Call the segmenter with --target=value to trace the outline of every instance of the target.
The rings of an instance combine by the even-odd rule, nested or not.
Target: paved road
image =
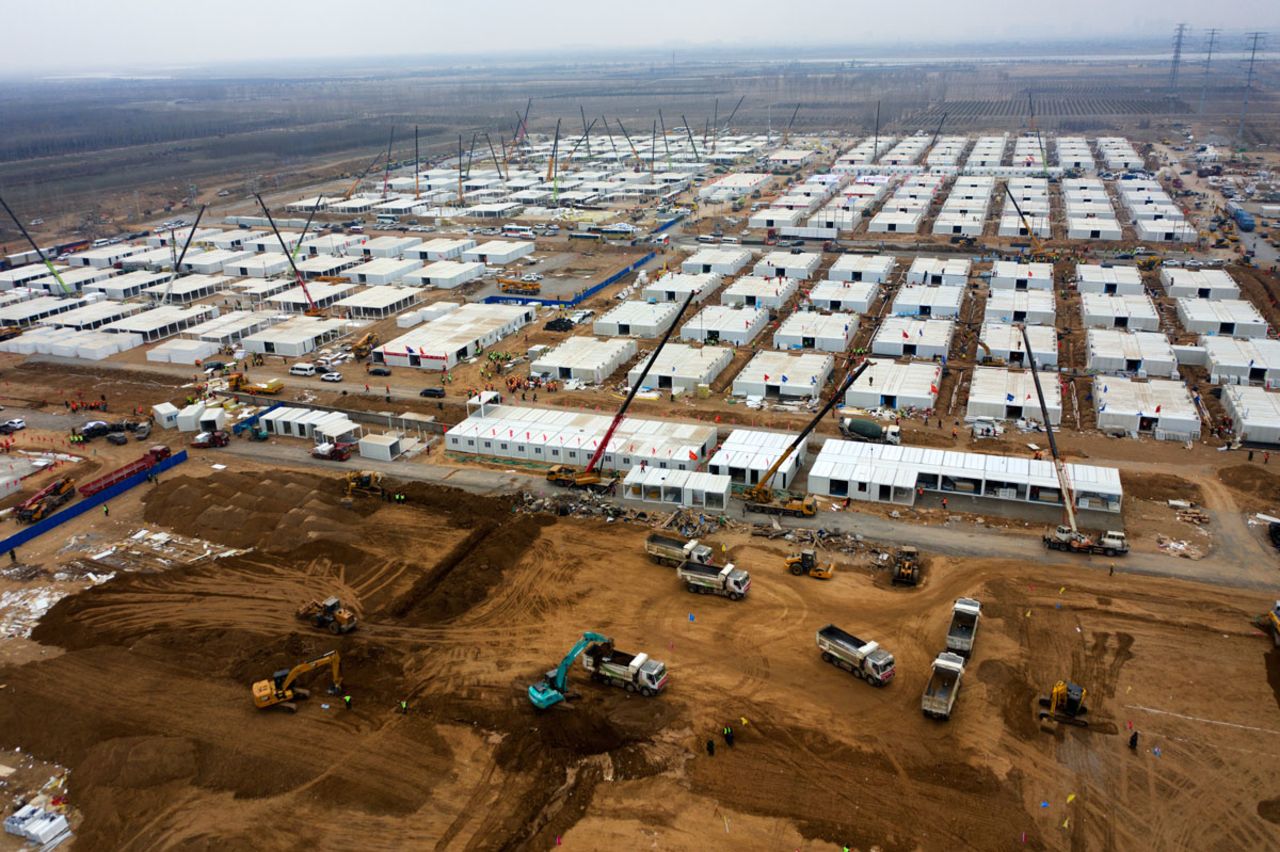
[[[916,545],[928,551],[963,557],[1022,558],[1034,564],[1081,564],[1107,571],[1114,561],[1119,572],[1194,580],[1249,589],[1274,590],[1279,584],[1277,559],[1248,528],[1229,491],[1219,484],[1210,467],[1180,467],[1150,463],[1132,463],[1126,468],[1155,473],[1175,473],[1193,479],[1204,488],[1206,506],[1213,517],[1212,530],[1214,550],[1202,560],[1189,560],[1154,552],[1135,552],[1114,560],[1099,556],[1067,558],[1044,549],[1036,533],[989,528],[958,519],[942,524],[929,525],[861,512],[825,512],[812,519],[788,518],[779,520],[786,527],[820,528],[843,533],[856,533],[878,543]],[[410,479],[461,489],[479,495],[564,493],[536,475],[514,469],[464,468],[436,463],[427,458],[387,463],[363,458],[344,463],[314,459],[299,442],[278,440],[263,442],[235,439],[227,449],[193,451],[193,463],[212,463],[225,456],[252,458],[255,462],[322,469],[336,473],[359,468],[377,470],[393,478]],[[8,415],[25,417],[32,428],[64,430],[81,420],[64,414],[9,408]],[[618,499],[618,504],[652,510],[652,505]],[[737,516],[767,523],[767,516]],[[734,503],[733,513],[742,513],[741,503]],[[156,437],[171,437],[172,433],[161,433]]]

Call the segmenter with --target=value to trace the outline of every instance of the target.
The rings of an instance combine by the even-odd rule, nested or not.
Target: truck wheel
[[[624,684],[625,691],[630,692],[635,692],[636,688],[635,684],[629,682]]]
[[[832,655],[828,652],[823,651],[821,655],[823,661],[827,663],[833,663],[834,659]]]
[[[736,592],[732,592],[729,596],[731,600],[736,601],[740,601],[743,597],[742,593]]]
[[[1108,548],[1104,550],[1105,556],[1109,557],[1113,557],[1116,555],[1116,551],[1112,548]]]
[[[688,583],[686,588],[689,593],[698,593],[699,589],[696,585],[692,583]]]
[[[798,565],[793,565],[790,569],[790,573],[795,576],[799,576],[803,573],[803,569]]]
[[[864,675],[861,669],[855,668],[851,669],[851,671],[854,676],[859,679],[864,679]]]
[[[640,690],[643,697],[653,697],[655,693],[651,688],[645,687]]]
[[[329,623],[328,628],[329,632],[334,635],[339,635],[342,631],[341,625],[337,621],[333,621]]]

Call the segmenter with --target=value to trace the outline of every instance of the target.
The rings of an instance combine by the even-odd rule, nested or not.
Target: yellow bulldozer
[[[379,471],[352,471],[346,474],[345,481],[345,495],[349,498],[357,494],[372,496],[381,496],[383,492],[383,476]]]
[[[1046,719],[1079,727],[1088,727],[1089,722],[1083,718],[1088,711],[1085,705],[1086,690],[1078,684],[1058,680],[1049,696],[1039,697],[1039,705],[1043,708],[1038,714],[1040,719]]]
[[[302,676],[315,670],[327,666],[331,669],[331,684],[327,691],[333,695],[340,695],[342,686],[342,677],[339,651],[333,650],[313,659],[300,663],[289,669],[278,670],[269,678],[255,682],[251,688],[255,705],[259,709],[267,709],[273,707],[279,707],[291,713],[297,710],[296,701],[310,697],[310,690],[295,686],[296,681]]]

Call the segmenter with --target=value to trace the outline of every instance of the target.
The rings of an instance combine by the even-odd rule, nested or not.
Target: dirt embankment
[[[1172,474],[1138,473],[1121,470],[1121,480],[1126,496],[1133,498],[1158,502],[1164,502],[1170,500],[1186,500],[1198,504],[1203,503],[1203,495],[1199,485]]]
[[[1280,469],[1273,473],[1269,465],[1249,464],[1242,464],[1218,470],[1218,479],[1238,495],[1241,508],[1250,511],[1275,513],[1280,507]],[[1276,461],[1280,465],[1280,457]]]

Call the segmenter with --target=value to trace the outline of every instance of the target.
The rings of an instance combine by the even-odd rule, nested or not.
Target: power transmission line
[[[1256,56],[1261,40],[1267,36],[1265,32],[1256,31],[1247,34],[1250,44],[1250,54],[1248,62],[1247,76],[1241,112],[1237,144],[1237,148],[1243,148],[1245,123],[1248,109],[1249,99],[1253,81]]]
[[[1185,23],[1176,24],[1173,40],[1173,53],[1171,65],[1169,85],[1170,112],[1173,111],[1177,96],[1178,76],[1184,37],[1188,27]]]
[[[1198,113],[1202,115],[1204,113],[1210,68],[1216,37],[1220,30],[1216,28],[1212,28],[1207,31],[1208,36],[1208,40],[1202,80],[1202,86]]]

